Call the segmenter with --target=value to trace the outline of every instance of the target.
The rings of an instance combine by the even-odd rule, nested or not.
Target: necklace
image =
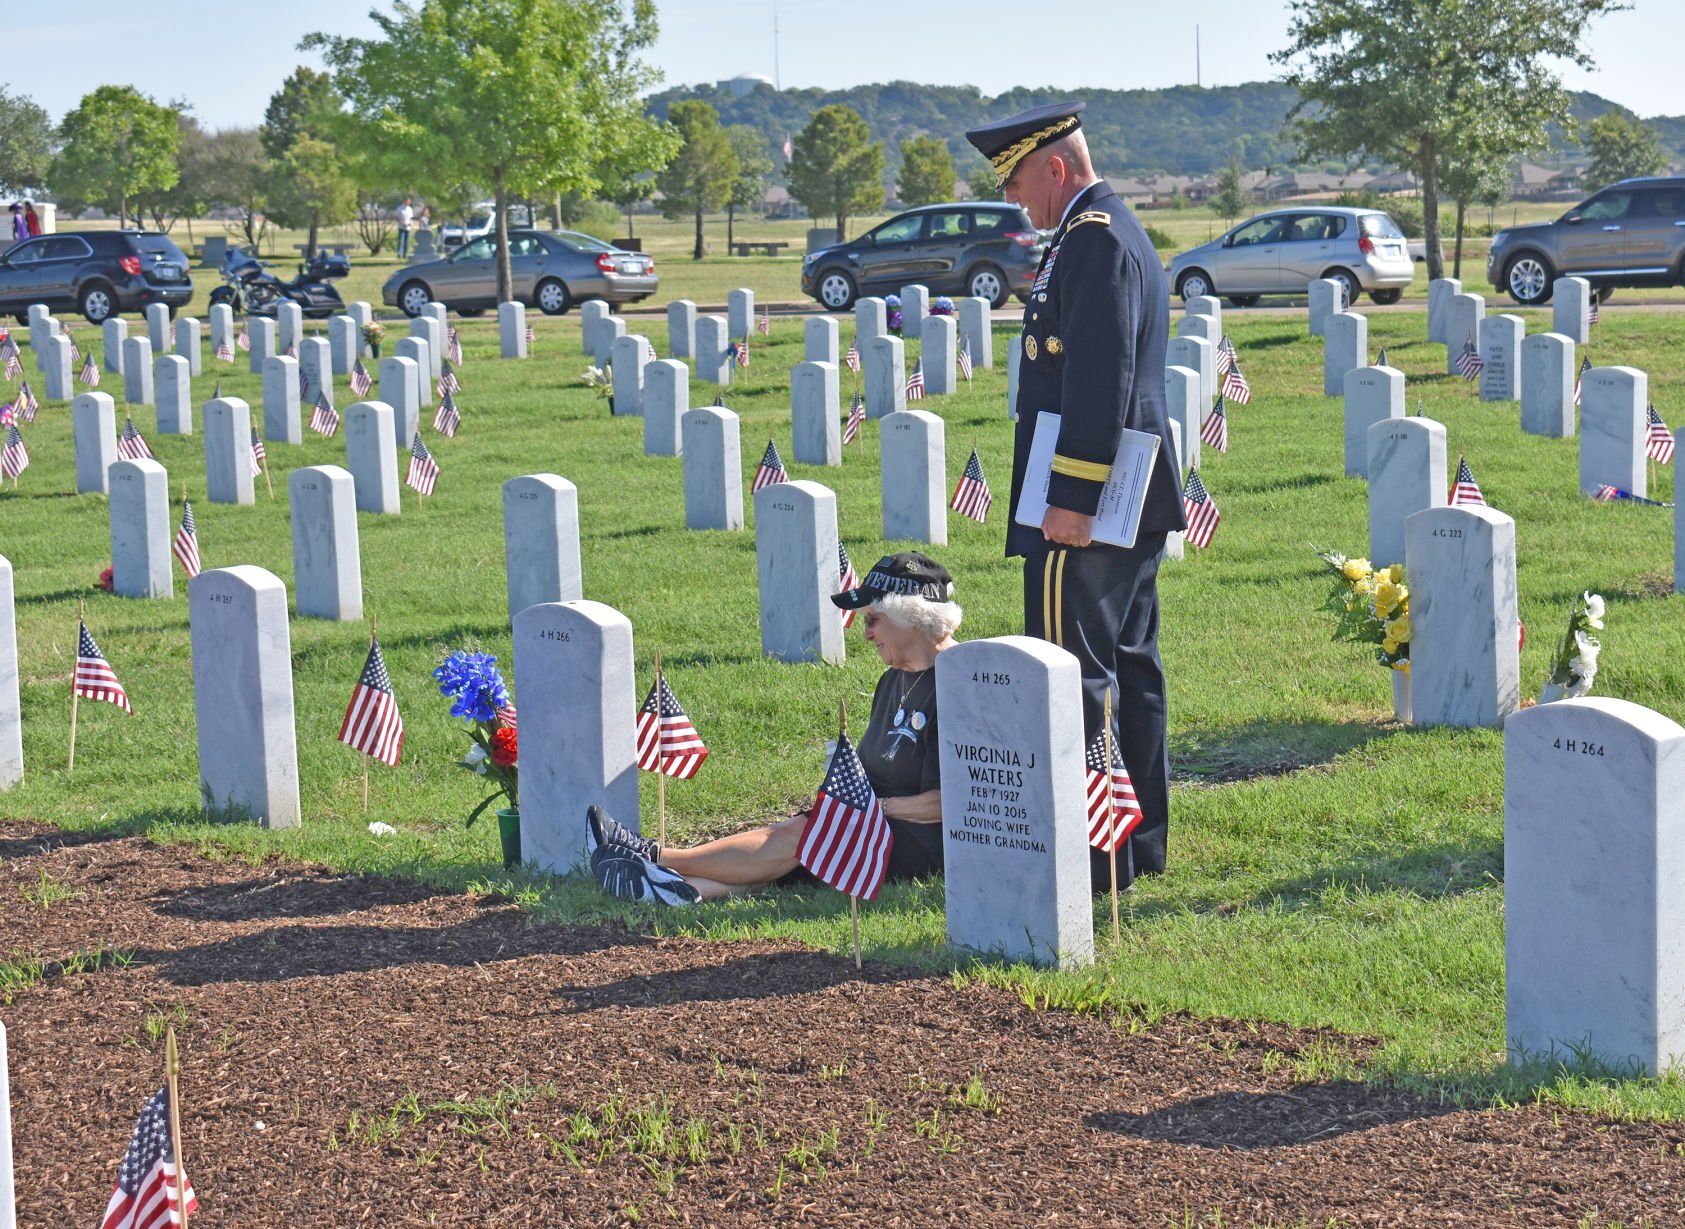
[[[907,699],[911,692],[932,668],[928,667],[914,674],[903,686],[898,700],[894,723],[897,727],[903,725],[906,719],[905,707]]]

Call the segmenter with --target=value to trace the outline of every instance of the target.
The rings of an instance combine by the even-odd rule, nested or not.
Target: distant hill
[[[1289,86],[1271,81],[1212,88],[1185,86],[1156,90],[1019,88],[990,99],[974,88],[893,82],[835,90],[776,90],[762,83],[740,98],[713,85],[676,87],[649,98],[648,112],[664,118],[672,101],[699,98],[717,107],[724,123],[750,125],[765,134],[770,150],[780,148],[786,135],[800,130],[818,107],[841,102],[863,115],[875,139],[886,142],[889,178],[898,173],[898,143],[914,136],[934,136],[947,142],[962,177],[982,162],[962,136],[968,127],[1024,108],[1073,97],[1087,101],[1084,125],[1099,170],[1111,174],[1159,171],[1174,175],[1213,174],[1234,156],[1251,170],[1345,170],[1338,166],[1302,163],[1283,123],[1297,96]],[[1685,116],[1652,120],[1673,156],[1685,155]],[[1573,95],[1573,117],[1582,122],[1619,106],[1597,95],[1583,92]],[[1577,141],[1559,130],[1551,133],[1559,157],[1577,151]]]

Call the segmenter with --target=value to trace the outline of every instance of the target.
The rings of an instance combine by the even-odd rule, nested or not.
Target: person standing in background
[[[406,195],[397,211],[397,254],[399,258],[406,258],[410,249],[411,229],[414,213],[410,199]]]
[[[14,201],[10,207],[10,233],[6,236],[8,243],[15,242],[28,237],[27,225],[23,211],[23,204]]]
[[[29,237],[39,236],[42,232],[40,219],[32,201],[26,200],[24,204],[24,219]]]

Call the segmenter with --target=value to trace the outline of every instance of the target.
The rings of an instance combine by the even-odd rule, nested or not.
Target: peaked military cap
[[[1036,150],[1077,130],[1081,126],[1080,115],[1085,109],[1085,102],[1069,101],[1042,106],[968,130],[965,137],[993,164],[999,186],[1004,187],[1024,157]]]

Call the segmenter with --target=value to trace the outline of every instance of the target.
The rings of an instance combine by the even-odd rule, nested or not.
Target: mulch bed
[[[1685,1158],[1680,1127],[1613,1123],[1541,1107],[1499,1113],[1456,1110],[1385,1088],[1293,1082],[1292,1058],[1318,1045],[1362,1053],[1364,1040],[1271,1025],[1173,1018],[1136,1033],[1098,1019],[1029,1009],[1011,994],[874,963],[858,976],[848,961],[788,945],[659,939],[615,929],[528,924],[511,904],[272,860],[259,867],[207,859],[185,848],[0,823],[0,961],[39,955],[48,966],[0,1009],[9,1037],[20,1226],[96,1225],[139,1108],[161,1082],[162,1025],[174,1022],[182,1044],[185,1149],[203,1226],[305,1225],[864,1225],[1501,1225],[1685,1223]],[[129,957],[77,972],[73,956],[102,949]]]

